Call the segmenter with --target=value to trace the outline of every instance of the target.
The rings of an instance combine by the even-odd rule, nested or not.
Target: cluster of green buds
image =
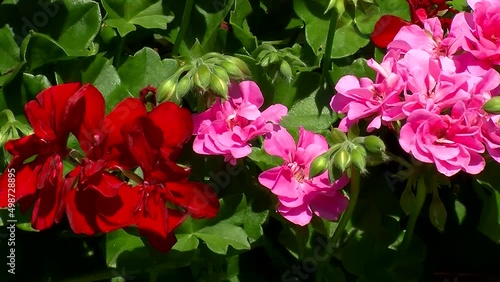
[[[358,136],[357,127],[353,127],[347,135],[336,127],[331,130],[331,140],[333,144],[328,151],[315,158],[311,164],[309,174],[311,178],[321,174],[328,170],[329,179],[332,182],[339,178],[346,171],[350,176],[350,168],[353,167],[363,173],[367,172],[366,168],[369,164],[369,160],[374,157],[383,160],[387,159],[385,152],[385,144],[379,137],[372,135],[364,137]]]
[[[275,77],[279,73],[286,81],[291,81],[294,75],[293,74],[292,68],[297,67],[305,67],[306,65],[300,58],[293,53],[291,48],[286,48],[278,50],[271,45],[267,44],[261,44],[253,53],[253,57],[255,58],[257,65],[259,65],[271,73],[271,77]]]
[[[26,136],[32,134],[33,132],[32,128],[26,124],[25,124],[20,121],[16,120],[13,114],[9,109],[4,109],[0,114],[5,114],[7,121],[0,129],[0,147],[2,147],[5,162],[9,162],[8,154],[5,149],[5,145],[9,140],[16,139],[20,138],[20,132],[22,136]]]
[[[191,61],[185,62],[176,72],[161,83],[157,90],[157,101],[160,103],[166,101],[178,102],[191,91],[201,96],[207,94],[227,99],[228,93],[228,86],[231,80],[242,80],[250,77],[251,73],[246,63],[240,59],[232,56],[224,55],[219,53],[211,52]]]

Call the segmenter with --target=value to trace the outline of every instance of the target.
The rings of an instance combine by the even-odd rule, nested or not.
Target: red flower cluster
[[[381,48],[386,48],[389,43],[392,42],[395,36],[403,26],[414,24],[416,24],[422,27],[423,25],[422,20],[434,17],[439,17],[442,25],[443,29],[448,30],[451,24],[451,19],[440,16],[448,11],[455,13],[458,12],[450,8],[446,3],[448,0],[407,0],[410,9],[411,17],[411,22],[408,22],[396,16],[390,15],[385,15],[380,18],[375,25],[373,34],[370,36],[375,45]]]
[[[176,164],[182,147],[190,138],[193,130],[192,117],[189,111],[169,102],[160,104],[149,112],[141,99],[127,98],[120,103],[106,116],[103,95],[94,86],[72,83],[51,87],[38,94],[36,98],[25,105],[26,118],[33,127],[34,134],[6,143],[6,150],[14,156],[7,169],[16,169],[16,200],[24,213],[33,206],[31,222],[33,229],[43,230],[61,221],[65,213],[75,233],[91,235],[133,225],[137,226],[142,236],[146,236],[152,246],[164,252],[169,251],[176,241],[173,230],[189,215],[195,218],[215,217],[220,205],[215,194],[207,185],[187,181],[190,170]],[[7,173],[0,175],[0,207],[7,207]],[[71,150],[66,146],[71,133],[76,137],[85,156],[75,150]],[[76,165],[69,173],[63,173],[63,159]],[[133,172],[138,168],[142,171],[142,178]],[[136,182],[136,186],[128,185],[127,178]]]

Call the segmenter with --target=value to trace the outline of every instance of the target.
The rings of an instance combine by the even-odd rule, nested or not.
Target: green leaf
[[[272,156],[266,153],[263,149],[255,147],[252,148],[252,153],[248,156],[254,163],[258,165],[260,169],[264,171],[274,167],[281,166],[283,163],[283,159],[280,158],[276,156]]]
[[[458,219],[458,223],[461,224],[465,218],[466,214],[466,208],[460,201],[456,200],[455,199],[454,205],[455,211],[457,215]]]
[[[52,86],[49,80],[43,75],[37,75],[35,76],[31,74],[25,73],[23,73],[23,91],[25,91],[25,95],[28,97],[34,97],[43,90],[47,88]]]
[[[342,77],[346,75],[353,75],[359,78],[364,77],[375,78],[375,71],[369,67],[368,67],[366,59],[362,58],[356,58],[352,63],[348,63],[344,65],[340,65],[340,63],[346,63],[345,60],[335,60],[334,63],[337,67],[336,67],[330,72],[331,78],[332,76],[332,81],[337,82]]]
[[[69,56],[88,56],[97,53],[93,44],[93,40],[99,31],[101,23],[101,15],[98,2],[87,0],[74,1],[72,0],[62,0],[63,7],[58,7],[57,17],[52,18],[48,27],[48,33],[65,51]],[[62,2],[54,2],[54,6]],[[60,33],[55,32],[60,30]]]
[[[498,173],[499,165],[495,163],[489,163],[480,175],[477,176],[477,183],[474,183],[474,188],[483,203],[480,220],[477,229],[487,236],[492,240],[498,244],[500,244],[500,181],[497,175]]]
[[[198,247],[199,243],[199,241],[197,237],[193,235],[189,234],[182,234],[175,236],[177,237],[177,241],[175,245],[174,244],[173,249],[184,252],[185,251],[189,251],[194,250]]]
[[[113,65],[112,60],[108,59],[101,55],[98,55],[86,68],[82,68],[81,77],[82,83],[90,83],[98,89],[102,93],[105,100],[106,110],[109,112],[117,104],[127,97],[134,97],[122,84],[122,81],[117,71]]]
[[[132,95],[137,96],[141,89],[149,85],[156,87],[164,80],[174,73],[179,68],[177,61],[174,59],[167,59],[161,60],[157,52],[150,48],[145,47],[139,51],[133,56],[128,58],[123,65],[118,68],[118,73],[124,85]]]
[[[326,42],[330,21],[329,14],[324,15],[324,6],[318,2],[306,0],[294,0],[294,8],[297,14],[305,23],[305,34],[307,42],[317,56],[321,56],[325,52]],[[369,42],[369,37],[361,33],[354,24],[354,20],[347,11],[338,21],[332,49],[332,58],[342,58],[354,54],[362,47],[366,46]]]
[[[323,130],[328,129],[337,118],[336,114],[330,109],[329,104],[331,97],[331,91],[328,89],[318,88],[308,97],[294,104],[287,114],[281,121],[281,125],[285,127],[292,132],[297,132],[299,126],[305,127],[304,129],[316,132]]]
[[[16,43],[14,39],[13,34],[7,26],[2,27],[4,28],[0,28],[0,75],[4,75],[8,72],[12,72],[15,68],[20,62],[19,48]]]
[[[114,268],[117,266],[117,261],[119,256],[123,253],[127,251],[132,251],[136,249],[144,246],[144,244],[140,237],[132,235],[128,233],[124,229],[120,229],[112,232],[106,233],[105,242],[105,253],[107,266]]]
[[[212,226],[208,226],[195,232],[196,236],[204,241],[209,249],[218,254],[222,254],[222,255],[227,253],[228,246],[232,246],[234,248],[238,250],[250,250],[250,244],[248,241],[248,237],[245,231],[241,227],[237,226],[227,223],[222,222]]]
[[[117,29],[121,37],[123,37],[129,33],[136,30],[136,25],[141,26],[147,29],[161,29],[166,30],[167,26],[174,18],[171,12],[166,13],[162,6],[162,1],[158,0],[103,0],[102,2],[103,6],[107,13],[105,21],[108,25]]]
[[[67,59],[69,55],[65,52],[64,48],[51,38],[44,34],[34,32],[28,36],[25,40],[26,44],[26,50],[23,54],[23,59],[27,64],[28,69],[32,70],[44,65],[58,60]]]

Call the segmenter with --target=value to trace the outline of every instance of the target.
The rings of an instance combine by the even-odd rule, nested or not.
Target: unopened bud
[[[363,155],[364,148],[360,146],[358,146],[358,148],[362,148],[363,150],[354,149],[351,153],[351,157],[352,163],[358,170],[362,172],[366,172],[366,150]]]
[[[316,157],[311,163],[309,171],[309,178],[313,178],[323,173],[328,169],[328,166],[330,159],[331,152],[326,152]]]
[[[210,88],[215,95],[224,99],[227,99],[228,95],[228,85],[221,79],[217,76],[213,74],[212,75],[211,77]]]
[[[231,83],[230,82],[230,79],[225,69],[219,66],[213,66],[212,71],[213,69],[213,73],[217,76],[224,82],[227,84]]]
[[[445,231],[444,230],[445,225],[447,216],[447,212],[445,207],[438,195],[434,195],[431,203],[429,209],[429,215],[431,223],[441,232]],[[437,194],[437,191],[433,192]]]
[[[170,78],[166,80],[157,88],[157,103],[161,103],[165,101],[169,101],[175,95],[177,79]]]
[[[277,52],[272,52],[274,53],[270,53],[269,58],[269,64],[275,64],[281,61],[281,59]]]
[[[376,154],[380,154],[384,152],[385,152],[385,145],[383,141],[378,137],[374,135],[370,135],[370,136],[365,137],[364,142],[366,150],[371,153]]]
[[[341,149],[335,154],[334,158],[334,162],[335,166],[341,170],[341,171],[345,171],[351,164],[351,157],[349,153],[346,149]]]
[[[346,134],[339,129],[337,128],[332,128],[331,131],[331,135],[332,139],[335,144],[342,143],[348,140]]]
[[[179,80],[176,91],[176,94],[177,98],[181,98],[183,97],[192,89],[193,85],[192,75],[187,74]]]
[[[494,97],[486,102],[483,106],[483,110],[491,114],[500,114],[500,97],[498,96],[496,97]]]
[[[260,60],[259,64],[263,67],[265,68],[266,67],[270,64],[271,54],[270,52],[269,54],[265,56],[265,57],[261,59],[263,60]]]
[[[293,75],[291,67],[289,63],[285,60],[283,60],[280,65],[280,72],[283,77],[287,80],[291,80]]]
[[[203,64],[197,68],[197,70],[194,75],[193,80],[194,84],[198,87],[203,90],[205,90],[209,87],[211,80],[211,72],[207,65]]]
[[[221,67],[223,67],[226,71],[229,76],[234,79],[241,79],[245,77],[244,73],[235,65],[228,61],[224,61],[221,63]]]
[[[243,75],[248,77],[251,76],[251,72],[246,63],[240,59],[236,57],[228,56],[226,56],[226,60],[230,63],[238,67],[238,68],[243,74]]]

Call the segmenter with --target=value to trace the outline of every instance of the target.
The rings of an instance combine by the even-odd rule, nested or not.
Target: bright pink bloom
[[[424,109],[415,110],[408,118],[406,124],[401,128],[399,142],[401,146],[406,152],[410,153],[418,160],[425,163],[435,163],[437,170],[441,173],[447,176],[451,176],[462,170],[471,174],[477,174],[483,170],[485,165],[485,161],[481,155],[484,151],[484,147],[480,140],[480,128],[477,126],[469,126],[466,121],[468,120],[467,113],[464,103],[458,102],[453,108],[450,116],[446,115],[440,115],[428,111]]]
[[[500,64],[500,29],[498,28],[500,24],[500,2],[493,0],[485,0],[481,1],[473,0],[469,0],[469,5],[474,9],[473,13],[460,13],[454,17],[448,38],[446,39],[445,43],[450,46],[450,49],[456,52],[462,49],[472,54],[480,60],[485,60],[495,64]]]
[[[233,82],[230,86],[228,100],[223,102],[218,98],[213,106],[204,112],[193,117],[194,125],[194,135],[197,135],[193,144],[194,151],[199,154],[210,155],[223,155],[225,160],[235,164],[237,159],[242,158],[250,154],[252,150],[248,142],[257,136],[261,136],[272,130],[282,117],[286,115],[288,110],[285,106],[278,104],[271,106],[261,113],[258,109],[263,105],[264,101],[261,91],[253,81],[244,81],[238,84]]]
[[[338,128],[346,132],[350,126],[356,123],[361,119],[370,118],[371,121],[367,128],[368,132],[381,127],[382,123],[399,119],[403,117],[400,113],[396,113],[390,110],[392,105],[400,102],[399,94],[403,91],[403,82],[397,71],[397,64],[400,54],[396,51],[389,51],[380,65],[373,59],[368,60],[367,64],[378,73],[375,82],[368,78],[362,78],[358,80],[355,76],[349,75],[342,77],[338,82],[335,88],[338,93],[333,97],[330,103],[331,108],[337,112],[348,114],[342,120]]]
[[[300,127],[298,145],[291,136],[284,128],[271,133],[270,137],[264,141],[264,149],[268,154],[282,158],[284,162],[282,166],[265,171],[259,175],[259,182],[277,196],[280,202],[277,209],[280,214],[288,220],[303,227],[311,221],[313,212],[318,216],[335,221],[347,206],[348,200],[339,190],[348,183],[348,179],[345,175],[330,185],[327,172],[311,179],[308,175],[310,165],[314,158],[328,150],[328,145],[324,137],[306,130]]]
[[[407,116],[417,109],[425,109],[431,112],[439,113],[446,108],[450,108],[459,101],[467,100],[472,96],[468,92],[468,81],[473,77],[467,73],[456,73],[443,71],[439,61],[432,57],[432,55],[424,51],[416,49],[412,49],[398,62],[400,66],[399,69],[406,83],[405,88],[405,100],[402,104],[402,112]]]
[[[413,49],[422,50],[437,57],[446,55],[447,50],[442,46],[443,34],[443,30],[441,26],[441,23],[438,18],[431,18],[423,21],[424,29],[417,25],[405,26],[401,28],[394,38],[394,40],[387,46],[388,50],[397,50],[404,54]]]

